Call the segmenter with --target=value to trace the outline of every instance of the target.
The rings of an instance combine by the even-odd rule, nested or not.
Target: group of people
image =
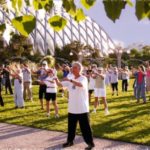
[[[24,108],[25,104],[24,105],[24,100],[27,99],[27,95],[28,97],[28,99],[32,101],[32,82],[31,71],[27,64],[12,64],[14,65],[9,65],[1,66],[0,71],[0,82],[1,80],[0,86],[1,88],[0,93],[1,93],[2,89],[2,85],[5,85],[5,94],[8,94],[8,90],[11,95],[14,95],[15,108]],[[13,93],[11,81],[13,79],[14,81],[14,91]],[[1,94],[1,98],[3,102],[3,106],[4,106],[4,102]]]
[[[7,88],[12,95],[13,91],[12,92],[10,77],[14,78],[14,96],[15,108],[25,108],[24,100],[28,98],[31,101],[33,101],[32,90],[32,74],[36,74],[38,78],[37,79],[39,86],[39,96],[41,107],[41,109],[44,109],[44,99],[46,99],[46,114],[49,118],[50,114],[50,100],[53,103],[55,111],[55,118],[59,117],[57,98],[58,86],[62,87],[62,93],[66,88],[68,92],[68,135],[67,142],[63,144],[63,148],[64,147],[72,146],[75,136],[75,132],[78,120],[80,126],[83,137],[85,141],[88,145],[87,149],[90,149],[94,147],[92,132],[89,121],[89,105],[91,101],[91,96],[94,92],[94,106],[93,113],[96,113],[99,102],[99,98],[101,98],[104,105],[105,115],[109,114],[108,106],[106,96],[107,95],[106,86],[111,85],[112,91],[112,96],[116,93],[118,96],[118,79],[120,78],[122,81],[122,92],[127,92],[128,90],[129,81],[131,74],[135,77],[134,88],[134,94],[138,103],[141,97],[143,99],[143,103],[146,103],[146,90],[149,91],[150,89],[150,67],[148,63],[146,68],[142,65],[139,66],[138,69],[131,68],[131,70],[126,66],[123,68],[124,69],[110,66],[106,68],[99,67],[95,64],[93,64],[87,68],[83,68],[82,64],[78,62],[74,62],[71,67],[65,64],[64,64],[58,68],[62,71],[62,81],[57,76],[57,69],[48,67],[48,63],[44,60],[41,64],[41,66],[36,69],[32,69],[26,64],[17,64],[9,66],[1,67],[0,76],[0,86],[2,83],[5,78],[5,83],[6,93],[7,95]],[[0,104],[4,107],[4,102],[1,95],[2,85],[0,87]]]
[[[146,92],[147,94],[150,90],[150,67],[149,62],[146,66],[146,69],[144,65],[140,65],[138,66],[138,70],[135,70],[133,67],[132,72],[135,77],[134,86],[133,84],[134,91],[134,95],[137,100],[137,103],[139,103],[141,97],[143,99],[143,103],[144,105],[147,101],[146,96]]]
[[[27,64],[20,64],[22,65],[17,64],[2,66],[0,69],[0,104],[4,107],[4,102],[1,93],[2,89],[2,85],[5,85],[5,93],[7,94],[9,90],[10,95],[14,94],[15,102],[15,107],[18,108],[18,107],[23,108],[24,106],[24,100],[28,99],[31,101],[33,100],[32,91],[32,74],[36,74],[38,76],[39,92],[39,97],[42,110],[44,106],[43,100],[46,99],[46,104],[47,116],[50,116],[50,111],[49,107],[50,103],[49,97],[51,97],[55,110],[55,116],[59,117],[58,112],[58,107],[56,99],[57,97],[57,85],[54,80],[57,76],[57,70],[53,68],[49,68],[47,62],[43,61],[40,67],[35,70],[31,69]],[[132,67],[130,71],[127,65],[123,68],[119,68],[110,66],[105,68],[99,67],[95,64],[93,64],[87,68],[87,67],[83,68],[82,74],[86,76],[88,80],[88,86],[89,102],[91,102],[91,96],[94,92],[94,108],[93,112],[96,113],[97,107],[99,104],[99,98],[101,98],[103,102],[106,115],[109,114],[106,96],[107,95],[106,86],[110,85],[112,90],[112,96],[116,94],[117,96],[119,95],[118,90],[118,80],[121,79],[122,81],[122,92],[127,92],[128,90],[129,80],[131,75],[135,76],[135,81],[133,86],[134,90],[134,95],[138,103],[140,98],[143,98],[143,102],[146,103],[146,92],[150,91],[150,66],[147,62],[146,68],[142,65],[139,66],[138,69],[133,68]],[[71,67],[68,65],[64,64],[61,66],[59,66],[63,74],[63,79],[68,78],[70,79],[74,77]],[[11,85],[11,78],[15,79],[14,80],[14,93]],[[64,95],[64,90],[62,87],[62,95]],[[52,96],[47,93],[53,93]]]

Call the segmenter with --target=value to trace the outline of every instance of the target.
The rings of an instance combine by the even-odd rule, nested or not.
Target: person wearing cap
[[[87,77],[83,75],[82,74],[82,67],[81,63],[77,62],[74,62],[72,65],[72,73],[74,74],[74,78],[70,79],[66,78],[61,82],[56,77],[56,81],[59,86],[63,86],[67,88],[69,92],[68,114],[68,133],[67,142],[63,144],[63,147],[68,147],[72,146],[75,138],[75,134],[78,121],[80,126],[80,127],[84,140],[88,146],[86,149],[91,149],[95,146],[93,141],[92,132],[89,121],[89,109],[88,90],[88,84]]]
[[[45,80],[47,76],[47,73],[48,65],[46,61],[43,61],[40,68],[38,70],[33,72],[34,74],[35,72],[38,76],[39,90],[39,96],[41,107],[41,109],[44,109],[44,105],[43,100],[45,98],[46,94],[46,85],[45,84],[41,84],[43,80]]]
[[[103,69],[104,68],[100,67],[97,69],[98,70],[94,72],[95,78],[95,83],[94,94],[95,100],[94,104],[94,108],[93,112],[96,113],[96,110],[99,103],[99,100],[97,99],[102,98],[104,106],[105,111],[105,115],[108,115],[109,114],[108,107],[106,99],[106,91],[105,78],[105,74],[103,73]]]
[[[45,97],[46,101],[46,105],[47,117],[50,117],[50,101],[51,99],[54,106],[55,112],[55,118],[58,118],[59,117],[58,112],[58,107],[56,99],[57,93],[57,85],[55,80],[56,76],[55,76],[53,71],[52,69],[48,69],[47,71],[48,75],[48,77],[43,80],[43,84],[47,85],[46,86],[46,93]]]

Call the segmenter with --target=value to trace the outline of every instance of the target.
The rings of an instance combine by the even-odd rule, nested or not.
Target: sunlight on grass
[[[141,100],[141,104],[137,104],[135,99],[133,96],[132,84],[133,82],[131,79],[130,83],[129,92],[127,93],[121,93],[121,83],[119,83],[119,96],[111,96],[111,90],[109,86],[107,89],[107,98],[110,114],[111,115],[105,116],[104,113],[104,106],[100,100],[100,106],[98,109],[96,114],[90,113],[90,119],[94,136],[117,140],[143,144],[150,145],[150,101],[143,105]],[[34,102],[26,101],[25,104],[26,105],[25,109],[14,109],[14,105],[13,96],[2,94],[5,102],[5,107],[0,107],[0,122],[29,126],[50,130],[55,130],[60,131],[67,132],[67,98],[62,98],[58,92],[57,102],[58,100],[60,118],[56,119],[54,117],[54,109],[51,105],[51,117],[47,119],[45,110],[41,110],[40,107],[38,97],[38,86],[33,86]],[[94,99],[92,96],[92,104],[91,102],[90,112],[93,110],[93,103]],[[80,134],[79,126],[76,133]]]

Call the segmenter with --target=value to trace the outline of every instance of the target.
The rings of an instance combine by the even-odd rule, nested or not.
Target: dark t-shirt
[[[9,71],[5,70],[4,69],[2,73],[4,78],[9,80],[10,79],[10,75]]]
[[[2,86],[1,88],[2,85],[2,78],[0,74],[0,93],[2,89]]]

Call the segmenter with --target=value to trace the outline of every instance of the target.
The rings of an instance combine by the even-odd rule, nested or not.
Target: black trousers
[[[128,85],[128,80],[126,79],[124,80],[122,80],[122,91],[127,91]]]
[[[114,90],[118,91],[118,81],[117,83],[113,83],[111,84],[113,92],[114,91],[116,91]]]
[[[0,105],[3,106],[4,106],[4,104],[2,96],[0,94]]]
[[[11,83],[10,79],[6,79],[5,85],[6,95],[8,93],[7,90],[9,90],[9,93],[12,94],[13,94],[12,87],[11,88]]]
[[[69,113],[68,116],[68,135],[67,142],[73,142],[73,141],[75,137],[75,134],[78,121],[79,123],[79,124],[82,134],[83,137],[85,142],[88,144],[92,144],[92,145],[94,144],[93,141],[92,133],[89,121],[89,115],[88,113],[78,114],[73,114]]]

